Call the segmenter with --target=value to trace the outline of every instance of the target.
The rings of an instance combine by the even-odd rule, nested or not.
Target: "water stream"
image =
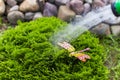
[[[75,24],[69,23],[71,24],[68,24],[67,28],[66,26],[64,30],[62,30],[56,34],[52,37],[54,41],[54,43],[65,41],[69,42],[71,40],[78,37],[79,36],[84,32],[88,30],[98,24],[106,20],[110,20],[108,21],[112,20],[111,21],[116,18],[113,14],[111,9],[111,5],[110,5],[103,7],[96,10],[90,12],[79,20],[79,21],[73,23]]]

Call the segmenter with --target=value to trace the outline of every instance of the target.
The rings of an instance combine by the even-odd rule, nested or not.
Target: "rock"
[[[5,13],[3,14],[7,15],[8,14],[11,7],[8,5],[6,5]]]
[[[48,2],[46,2],[45,5],[43,13],[43,16],[57,16],[57,7],[55,5]]]
[[[2,23],[8,24],[8,21],[6,16],[2,16]]]
[[[109,0],[109,4],[111,4],[112,3],[116,1],[114,0]]]
[[[111,24],[111,25],[115,25],[120,24],[120,17],[115,17],[113,14],[113,18],[108,18],[110,19],[104,21],[104,23]],[[110,16],[112,17],[112,15]]]
[[[80,15],[75,15],[75,16],[72,22],[73,24],[77,24],[79,22],[83,20],[83,17]]]
[[[48,0],[48,2],[53,3],[56,1],[54,0]]]
[[[83,2],[85,1],[83,0],[79,0]]]
[[[60,6],[59,9],[58,14],[58,18],[62,19],[63,20],[68,22],[72,20],[75,16],[76,15],[74,11],[72,11],[69,7],[65,6]]]
[[[25,0],[15,0],[19,3],[20,3],[24,1]]]
[[[26,12],[25,15],[25,20],[28,21],[32,20],[34,16],[34,13],[32,12]]]
[[[45,3],[45,0],[37,0],[37,2],[39,5],[39,9],[42,13],[43,12]]]
[[[13,11],[9,13],[8,13],[7,17],[8,21],[12,24],[17,24],[18,19],[19,20],[23,21],[24,19],[24,14],[22,12],[18,11]]]
[[[19,7],[20,6],[16,5],[12,7],[11,7],[9,11],[9,12],[14,11],[18,11]]]
[[[91,29],[90,31],[98,35],[110,35],[111,34],[110,27],[109,25],[104,23],[100,23],[100,24]]]
[[[37,11],[39,10],[39,6],[36,0],[25,0],[21,3],[20,7],[20,11],[24,12],[28,12]]]
[[[16,5],[17,4],[16,0],[6,0],[7,4],[12,7]]]
[[[118,36],[120,33],[120,25],[114,25],[112,26],[111,27],[111,31],[113,35]]]
[[[93,5],[92,5],[94,9],[98,9],[97,8],[105,6],[105,3],[101,0],[94,0],[93,3]]]
[[[88,3],[92,4],[93,2],[93,0],[85,0],[86,3]]]
[[[71,9],[77,14],[79,15],[79,14],[83,13],[84,9],[84,6],[82,1],[78,0],[72,0],[69,4]]]
[[[43,17],[41,12],[36,12],[33,18],[34,21],[35,19]]]
[[[69,0],[55,0],[55,4],[59,6],[61,5],[65,5],[69,2],[71,1]]]
[[[83,15],[86,15],[91,9],[91,7],[89,3],[85,3],[84,6],[84,10]]]
[[[0,0],[0,15],[4,14],[5,10],[5,4],[3,0]]]
[[[101,0],[107,5],[108,4],[110,0]]]
[[[0,33],[4,31],[5,30],[7,30],[7,25],[5,24],[0,24]]]

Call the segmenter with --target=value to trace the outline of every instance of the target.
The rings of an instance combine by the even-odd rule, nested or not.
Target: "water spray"
[[[83,50],[79,51],[75,51],[75,49],[72,45],[71,46],[68,42],[73,39],[78,37],[79,36],[84,32],[88,30],[98,24],[104,21],[109,19],[110,20],[112,21],[114,19],[119,16],[120,16],[120,0],[116,0],[115,2],[110,5],[103,7],[95,11],[92,11],[90,12],[81,19],[79,20],[82,20],[75,23],[77,24],[70,24],[66,27],[65,28],[65,29],[59,32],[55,35],[53,37],[55,45],[56,44],[69,51],[67,52],[70,52],[70,56],[73,56],[77,58],[83,62],[86,62],[87,59],[90,59],[90,56],[86,54],[82,53],[83,52],[91,49],[89,48],[87,48]]]
[[[96,10],[93,10],[86,15],[81,18],[80,21],[75,22],[75,24],[70,23],[67,27],[54,35],[52,38],[54,42],[53,43],[55,44],[59,42],[65,42],[63,41],[69,42],[73,39],[77,38],[79,36],[84,32],[95,26],[104,21],[108,20],[112,22],[119,16],[120,16],[120,0],[116,0],[115,2],[110,5],[105,6],[100,8]]]

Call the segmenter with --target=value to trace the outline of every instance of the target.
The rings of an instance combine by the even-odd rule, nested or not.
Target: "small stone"
[[[2,16],[2,22],[6,24],[8,24],[8,21],[6,16]]]
[[[112,3],[116,1],[114,0],[109,0],[109,4],[111,4]]]
[[[39,6],[36,0],[25,0],[21,3],[20,7],[20,11],[24,12],[28,12],[37,11],[39,10]]]
[[[83,15],[86,15],[91,9],[91,7],[89,3],[85,3],[84,6],[84,10]]]
[[[55,5],[48,2],[46,2],[45,5],[43,13],[43,16],[57,16],[57,7]]]
[[[39,9],[42,13],[43,12],[45,3],[45,0],[37,0],[37,2],[39,5]]]
[[[85,1],[83,0],[79,0],[83,2]]]
[[[92,5],[94,9],[95,9],[105,6],[105,3],[101,0],[94,0],[93,3],[93,5]]]
[[[90,31],[98,35],[110,35],[111,34],[110,27],[109,25],[104,23],[100,23],[100,24],[91,29]]]
[[[107,5],[108,4],[110,0],[101,0]]]
[[[120,25],[114,25],[112,26],[111,27],[111,31],[114,36],[118,36],[120,33]]]
[[[82,1],[78,0],[72,0],[69,4],[71,9],[77,14],[79,15],[79,14],[83,13],[84,9],[84,6]]]
[[[18,11],[19,7],[20,6],[16,5],[12,7],[11,7],[9,11],[9,12],[14,11]]]
[[[32,12],[26,12],[25,15],[25,20],[29,21],[33,19],[34,15],[34,13]]]
[[[11,7],[8,5],[6,5],[5,13],[3,14],[7,15],[8,14]]]
[[[3,0],[0,0],[0,15],[4,14],[5,10],[5,4]]]
[[[71,1],[69,0],[55,0],[55,4],[59,6],[61,5],[65,5],[69,2]]]
[[[60,6],[58,13],[58,18],[59,18],[63,20],[68,22],[72,20],[75,16],[76,15],[74,11],[72,11],[69,7],[65,6]]]
[[[88,3],[92,4],[93,2],[93,0],[85,0],[86,3]]]
[[[24,19],[24,14],[22,12],[18,11],[11,11],[13,12],[9,12],[7,16],[8,21],[12,24],[17,24],[18,19],[19,20],[23,21]]]
[[[48,2],[53,3],[56,1],[54,0],[48,0]]]
[[[36,12],[33,18],[34,21],[35,19],[43,17],[41,12]]]
[[[83,17],[80,15],[75,15],[75,16],[72,22],[73,24],[77,24],[79,22],[83,20]]]
[[[8,0],[6,1],[8,5],[12,7],[16,5],[17,4],[16,0]]]
[[[19,3],[20,3],[24,1],[25,0],[15,0]]]
[[[7,25],[5,24],[0,24],[0,33],[4,31],[5,30],[7,30]]]
[[[110,19],[104,21],[104,23],[111,24],[111,25],[115,25],[120,24],[120,17],[116,17],[113,15],[111,15],[112,18],[108,18]],[[112,17],[112,16],[113,16],[114,17]]]

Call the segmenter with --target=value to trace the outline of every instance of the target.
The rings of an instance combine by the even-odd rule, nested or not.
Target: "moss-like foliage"
[[[25,23],[19,23],[19,24],[16,28],[5,31],[3,35],[0,38],[0,80],[56,80],[103,80],[107,80],[108,78],[108,71],[106,67],[104,66],[103,62],[106,55],[104,52],[104,48],[99,44],[99,40],[92,35],[91,33],[87,32],[83,34],[76,39],[72,40],[71,43],[74,47],[75,45],[76,50],[80,50],[90,46],[91,50],[87,52],[84,52],[89,55],[90,55],[91,59],[86,62],[82,62],[77,59],[74,57],[69,57],[69,53],[65,50],[57,46],[54,46],[49,39],[54,33],[62,28],[62,26],[64,26],[67,24],[56,18],[52,17],[49,18],[45,18],[37,19],[37,20]]]
[[[118,63],[118,65],[113,68],[112,67],[112,71],[114,72],[114,80],[119,80],[120,78],[120,63]]]

